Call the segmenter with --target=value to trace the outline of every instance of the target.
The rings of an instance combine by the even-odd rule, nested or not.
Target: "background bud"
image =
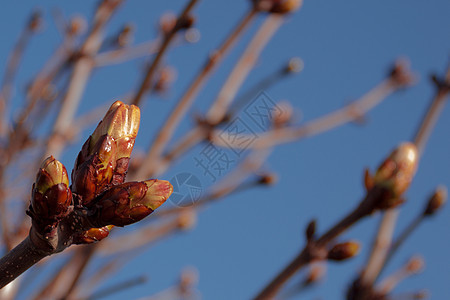
[[[346,242],[337,244],[329,251],[327,259],[328,258],[329,260],[340,261],[345,260],[357,255],[359,253],[360,247],[359,243],[355,241],[350,241]]]
[[[424,214],[424,215],[428,216],[432,215],[437,211],[445,204],[447,197],[447,191],[446,187],[442,186],[439,186],[430,198],[425,209]]]
[[[416,146],[411,143],[407,142],[399,145],[379,167],[373,179],[375,185],[386,188],[393,194],[393,197],[400,197],[408,187],[416,171],[418,162],[418,154]]]
[[[96,206],[98,211],[93,222],[101,225],[106,224],[110,224],[118,226],[125,226],[139,221],[150,214],[167,200],[173,191],[172,185],[167,181],[155,179],[141,182],[133,182],[125,183],[120,185],[114,186],[104,193],[96,202]]]
[[[67,215],[72,201],[72,196],[69,187],[69,182],[67,172],[64,165],[51,156],[43,162],[38,172],[32,191],[31,206],[34,214],[38,217],[44,219],[55,219]]]

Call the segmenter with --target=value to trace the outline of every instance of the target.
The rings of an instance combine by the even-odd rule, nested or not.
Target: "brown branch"
[[[273,299],[289,279],[302,268],[317,259],[317,251],[326,247],[331,242],[361,219],[371,214],[376,209],[380,195],[382,192],[380,189],[374,188],[368,192],[366,196],[356,208],[337,223],[315,241],[315,246],[312,250],[308,245],[304,247],[297,257],[295,257],[269,284],[268,283],[254,299],[256,300],[269,299]]]
[[[207,120],[212,124],[217,124],[223,119],[232,101],[235,97],[239,89],[255,64],[261,53],[267,44],[283,23],[284,19],[284,15],[270,14],[263,23],[234,67],[220,91],[216,99],[206,115]]]
[[[251,87],[235,100],[230,107],[227,113],[227,119],[233,119],[233,116],[237,115],[240,110],[249,102],[254,99],[255,95],[264,90],[268,89],[288,76],[297,73],[301,71],[303,67],[303,63],[300,58],[294,57],[289,60],[287,64],[285,63],[278,69],[274,72],[267,75]]]
[[[138,285],[145,284],[148,280],[149,279],[145,276],[139,276],[137,277],[125,280],[113,286],[105,288],[99,291],[94,293],[90,296],[82,299],[90,300],[94,300],[106,297],[114,294],[121,291],[129,289]]]
[[[62,299],[69,299],[76,287],[79,282],[82,275],[85,271],[89,263],[95,255],[96,247],[97,249],[98,243],[93,245],[87,245],[83,246],[80,250],[81,254],[81,260],[78,262],[76,271],[71,275],[73,275],[69,282],[66,282],[65,284],[67,288],[63,293]]]
[[[260,134],[257,140],[247,147],[255,149],[270,147],[315,135],[332,129],[338,126],[355,120],[359,118],[377,105],[389,95],[399,89],[404,87],[405,83],[399,84],[398,79],[389,74],[389,78],[385,80],[354,102],[349,104],[343,108],[318,118],[298,127],[291,127],[279,128]],[[223,143],[223,139],[218,137],[223,136],[228,134],[220,130],[211,130],[201,126],[197,126],[189,132],[171,149],[167,153],[162,159],[159,166],[158,173],[166,169],[171,161],[175,160],[185,152],[207,136],[208,136],[213,143],[217,145],[229,148],[231,146]],[[402,76],[413,76],[407,70],[403,70]],[[245,139],[247,137],[241,136]]]
[[[375,240],[371,253],[365,268],[357,280],[365,287],[372,287],[378,277],[386,262],[389,251],[391,245],[392,235],[398,216],[398,208],[391,208],[386,211],[383,216]],[[424,149],[429,136],[433,128],[439,117],[440,113],[444,107],[445,101],[450,91],[450,66],[446,73],[445,79],[441,81],[435,80],[438,91],[423,119],[414,139],[418,152],[419,158]]]
[[[378,233],[375,238],[367,264],[360,276],[360,281],[363,286],[372,286],[376,280],[384,264],[387,255],[390,248],[396,221],[399,213],[398,209],[391,209],[386,211],[382,218],[379,226]]]
[[[152,82],[158,67],[165,53],[176,34],[181,28],[182,30],[182,25],[185,21],[193,7],[199,0],[190,0],[178,18],[175,26],[166,34],[154,59],[149,67],[136,95],[135,96],[132,101],[132,104],[139,106],[145,93],[149,93],[153,87]]]
[[[450,91],[450,65],[446,72],[445,78],[441,81],[435,77],[432,78],[437,88],[437,92],[428,109],[425,114],[421,123],[416,133],[414,138],[414,142],[420,154],[422,153],[429,137],[445,105],[447,97]]]
[[[128,47],[121,48],[108,51],[102,52],[98,54],[94,57],[94,63],[96,67],[100,67],[120,63],[137,58],[154,54],[158,49],[159,41],[158,40],[154,41],[149,41]]]
[[[185,92],[170,115],[165,123],[160,129],[148,152],[147,157],[144,161],[141,168],[136,172],[135,178],[145,178],[150,176],[155,173],[154,165],[163,152],[166,145],[169,141],[178,125],[195,99],[197,95],[217,66],[221,63],[225,56],[230,50],[242,34],[250,25],[256,14],[255,9],[251,9],[240,21],[217,50],[213,51],[213,53],[207,60],[204,66]]]
[[[48,252],[43,251],[32,242],[29,236],[11,251],[2,258],[0,260],[0,288],[2,288],[6,285],[12,281],[36,263],[48,255]]]
[[[322,133],[359,118],[377,105],[389,95],[395,91],[400,87],[392,82],[390,78],[382,82],[356,101],[340,109],[306,123],[298,127],[288,127],[279,129],[275,129],[261,134],[258,138],[250,147],[257,149],[261,147],[275,146],[279,144],[285,143]],[[220,146],[224,146],[222,139],[218,137],[228,133],[217,130],[214,130],[211,136],[213,143]]]

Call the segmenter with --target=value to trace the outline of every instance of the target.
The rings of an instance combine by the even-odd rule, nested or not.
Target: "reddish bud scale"
[[[107,188],[113,177],[116,164],[115,158],[116,146],[114,139],[110,136],[104,135],[98,141],[90,152],[93,152],[86,159],[85,146],[78,156],[75,166],[72,173],[72,190],[80,196],[83,205],[87,206],[93,199]],[[84,144],[88,144],[89,140]]]
[[[69,211],[69,207],[72,201],[72,195],[70,189],[64,183],[60,183],[55,185],[50,188],[43,194],[36,188],[35,189],[36,183],[33,187],[31,204],[34,214],[40,218],[45,219],[57,219],[63,217],[67,215]]]
[[[143,182],[131,182],[112,187],[102,195],[96,202],[96,207],[99,209],[94,221],[100,224],[98,225],[109,224],[120,226],[125,226],[139,221],[150,214],[163,203],[164,203],[173,191],[173,187],[169,182],[161,180],[150,180]]]

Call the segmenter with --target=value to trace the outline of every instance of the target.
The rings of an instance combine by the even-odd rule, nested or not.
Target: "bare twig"
[[[317,250],[323,249],[325,247],[337,237],[361,219],[371,214],[375,209],[380,196],[381,191],[375,187],[374,189],[370,190],[365,197],[356,208],[342,219],[316,240],[315,246],[312,250],[307,244],[299,254],[296,258],[295,258],[266,286],[263,289],[254,299],[260,300],[265,299],[272,299],[281,289],[288,280],[299,270],[313,261],[319,259],[323,259],[323,257],[317,257]]]
[[[256,14],[255,10],[251,9],[238,24],[225,40],[219,48],[209,57],[204,66],[178,102],[176,106],[165,123],[158,132],[158,134],[153,142],[151,147],[148,152],[147,156],[141,168],[136,173],[135,178],[145,178],[155,173],[154,166],[163,152],[166,145],[169,141],[179,123],[191,105],[198,93],[206,82],[213,71],[220,63],[244,31],[250,25]]]
[[[115,286],[108,287],[104,289],[94,293],[90,296],[86,298],[82,299],[89,300],[93,300],[100,299],[131,288],[145,283],[149,280],[148,279],[145,275],[142,275],[137,277],[129,279],[114,285]]]
[[[99,67],[114,64],[125,62],[125,61],[137,58],[154,54],[157,50],[159,45],[159,40],[151,41],[144,42],[140,44],[108,51],[97,54],[94,58],[95,67]]]
[[[391,245],[392,235],[398,215],[398,208],[391,208],[386,211],[382,218],[368,262],[359,279],[362,286],[371,287],[379,275],[385,263]],[[414,141],[418,150],[419,158],[422,153],[428,138],[443,108],[450,89],[448,88],[450,83],[450,66],[446,73],[445,79],[441,82],[436,81],[438,91],[431,104],[421,123],[414,139]]]
[[[132,104],[139,106],[145,93],[150,92],[153,86],[152,83],[154,77],[161,60],[163,57],[171,42],[179,30],[182,29],[182,25],[185,21],[191,11],[198,0],[190,0],[178,18],[176,25],[165,36],[156,55],[148,69],[144,78],[140,85],[137,93],[133,99]]]
[[[46,148],[43,154],[43,158],[47,157],[51,155],[58,157],[64,146],[64,134],[72,123],[72,121],[93,67],[92,59],[99,49],[103,39],[103,29],[105,25],[109,20],[116,8],[121,4],[122,0],[104,0],[100,5],[97,10],[92,28],[83,45],[81,46],[78,59],[75,64],[71,75],[70,82],[57,117],[53,125],[53,131]]]
[[[31,36],[39,27],[42,20],[39,12],[34,12],[30,17],[25,27],[20,34],[17,42],[11,53],[11,55],[8,61],[2,83],[0,89],[0,136],[4,136],[6,134],[5,127],[7,123],[8,117],[6,113],[9,100],[11,96],[11,92],[16,74],[24,52]]]

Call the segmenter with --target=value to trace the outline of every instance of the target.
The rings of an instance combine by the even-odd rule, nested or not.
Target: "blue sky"
[[[305,1],[301,10],[291,15],[263,52],[259,61],[244,84],[241,93],[294,56],[302,57],[305,69],[299,74],[286,79],[265,91],[274,101],[289,100],[303,120],[310,120],[340,107],[362,95],[383,79],[393,61],[400,56],[408,58],[420,81],[412,88],[396,93],[368,114],[365,126],[348,124],[315,137],[278,147],[270,157],[265,168],[278,174],[279,180],[273,187],[252,189],[229,197],[211,205],[199,215],[197,226],[192,231],[164,240],[135,258],[109,284],[146,273],[151,279],[147,284],[126,291],[127,298],[138,298],[164,289],[175,281],[180,270],[191,265],[198,268],[200,276],[198,288],[204,299],[249,299],[299,252],[304,245],[303,230],[311,218],[317,218],[319,233],[324,231],[359,202],[364,193],[362,179],[364,166],[374,170],[382,160],[399,142],[411,139],[435,90],[427,77],[432,73],[443,74],[449,60],[450,46],[449,1],[371,1]],[[164,60],[177,69],[178,76],[172,90],[163,97],[153,97],[143,105],[141,127],[136,147],[144,149],[198,70],[209,52],[217,46],[249,7],[249,1],[201,1],[194,11],[201,36],[199,43],[173,48]],[[424,223],[404,245],[386,271],[391,272],[414,253],[425,256],[426,267],[423,273],[400,284],[396,292],[430,289],[434,299],[444,299],[450,295],[448,250],[450,246],[449,209],[445,208],[438,216]],[[450,180],[450,145],[448,133],[450,111],[447,105],[430,139],[399,219],[398,229],[402,228],[421,210],[425,199],[438,184],[448,185]],[[20,106],[25,84],[39,69],[58,44],[60,37],[50,16],[52,8],[59,7],[66,17],[78,14],[92,16],[94,4],[86,1],[70,2],[42,1],[38,4],[46,18],[45,30],[33,39],[18,74],[19,85],[14,94],[13,102]],[[320,286],[305,293],[305,298],[339,299],[366,259],[372,236],[377,227],[379,215],[375,215],[360,223],[342,236],[342,240],[356,239],[362,242],[362,252],[356,259],[340,264],[330,264],[326,278]],[[85,92],[77,116],[97,105],[117,98],[138,86],[143,70],[143,60],[135,60],[126,64],[107,67],[96,70]],[[141,1],[126,1],[110,23],[108,33],[115,33],[125,22],[132,21],[136,27],[135,42],[142,42],[155,37],[155,25],[162,12],[180,11],[186,1]],[[9,53],[28,15],[37,4],[33,1],[5,2],[0,14],[1,33],[0,69],[4,69]],[[261,21],[260,16],[208,83],[188,114],[205,112]],[[192,150],[160,178],[169,179],[182,171],[197,174],[205,190],[213,183],[195,167],[195,159],[203,149],[203,145]],[[83,141],[90,134],[87,130],[77,145],[65,152],[61,160],[70,168]],[[185,118],[175,136],[175,142],[192,126],[192,118]],[[109,299],[123,299],[124,292]]]

